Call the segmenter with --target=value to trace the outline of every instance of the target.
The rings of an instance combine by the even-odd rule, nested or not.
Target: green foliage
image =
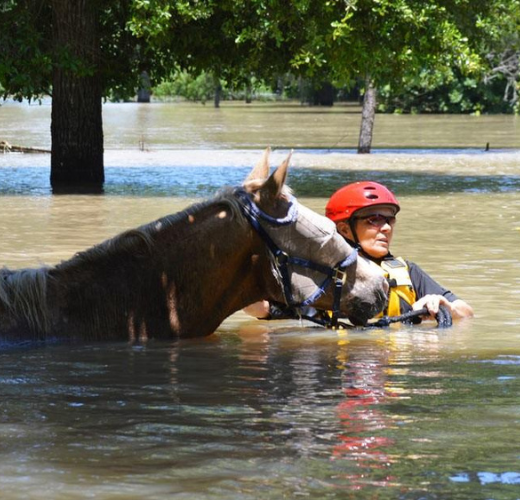
[[[301,95],[300,76],[311,82],[312,88],[331,81],[339,88],[351,88],[369,74],[380,90],[382,110],[408,112],[488,112],[510,110],[518,87],[518,75],[503,70],[505,57],[520,54],[520,6],[517,0],[334,0],[91,0],[98,10],[101,57],[96,66],[87,63],[66,47],[52,47],[52,0],[3,0],[0,6],[0,82],[5,92],[19,99],[50,93],[53,68],[59,67],[79,76],[96,74],[103,83],[104,94],[124,98],[134,95],[139,83],[139,75],[145,70],[150,75],[156,96],[174,93],[189,99],[205,101],[213,95],[214,78],[226,83],[224,92],[274,80],[276,75],[292,74],[291,93]],[[509,94],[509,105],[504,107],[497,95]],[[173,68],[181,68],[171,83],[156,84],[170,79]]]
[[[336,79],[365,78],[368,74],[378,87],[388,83],[397,84],[406,75],[414,75],[426,69],[433,71],[442,71],[456,63],[469,69],[476,69],[479,64],[479,58],[469,47],[468,40],[457,21],[457,15],[464,13],[464,20],[476,15],[476,7],[479,2],[452,1],[449,9],[440,2],[429,0],[420,0],[413,2],[405,0],[354,0],[346,4],[340,0],[330,0],[335,7],[334,18],[331,23],[332,37],[328,47],[328,59]]]
[[[248,98],[265,101],[274,99],[277,97],[266,84],[255,78],[251,78],[248,85],[239,84],[236,86],[231,86],[222,80],[217,79],[212,75],[206,72],[202,72],[197,75],[184,70],[177,70],[172,76],[154,87],[153,92],[154,98],[161,100],[167,100],[180,98],[195,102],[200,102],[204,104],[214,98],[216,84],[221,86],[221,100],[244,100]]]
[[[4,89],[3,94],[5,98],[7,94],[18,100],[35,98],[50,92],[50,78],[52,71],[52,61],[49,55],[50,47],[48,32],[40,27],[49,25],[50,11],[45,4],[41,5],[35,0],[10,0],[3,3],[0,13],[0,48],[0,83]]]
[[[395,89],[390,84],[379,88],[379,103],[378,110],[382,112],[405,113],[511,113],[514,109],[502,98],[505,81],[498,79],[487,84],[482,79],[463,75],[459,69],[454,69],[444,73],[438,73],[436,79],[426,72],[421,73],[417,78],[411,80]]]
[[[478,25],[481,31],[481,35],[478,40],[478,45],[487,62],[487,69],[484,76],[485,81],[489,84],[495,84],[497,80],[504,83],[503,88],[503,98],[514,109],[516,113],[520,112],[520,2],[516,0],[495,0],[492,15],[484,16],[479,20]]]
[[[176,97],[181,97],[189,101],[194,101],[204,103],[213,98],[215,91],[215,79],[210,75],[204,72],[195,77],[186,71],[177,71],[172,79],[163,82],[156,86],[153,92],[155,97],[160,99]]]
[[[136,38],[149,39],[154,39],[163,34],[169,26],[172,15],[170,2],[165,2],[154,0],[134,0],[131,4],[131,16],[127,23],[127,27]]]

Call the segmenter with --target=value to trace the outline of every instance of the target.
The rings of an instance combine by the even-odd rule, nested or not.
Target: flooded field
[[[180,210],[200,199],[212,196],[221,186],[240,184],[271,136],[275,163],[281,161],[290,147],[296,147],[289,182],[299,200],[321,213],[330,194],[342,184],[368,178],[388,184],[402,203],[393,244],[394,253],[414,261],[475,308],[476,317],[439,332],[434,324],[373,330],[328,331],[295,321],[265,322],[235,313],[210,337],[196,340],[139,345],[115,344],[60,345],[0,351],[0,485],[2,499],[141,499],[253,499],[308,498],[349,499],[508,500],[520,498],[520,317],[517,309],[520,296],[520,158],[518,136],[505,133],[517,124],[513,116],[487,122],[484,129],[471,129],[480,117],[447,117],[443,124],[434,120],[403,140],[406,117],[379,117],[376,142],[382,149],[370,156],[356,156],[345,143],[342,149],[327,149],[344,131],[338,129],[339,111],[320,113],[268,108],[220,110],[186,106],[168,111],[159,106],[144,108],[110,105],[104,110],[107,142],[105,196],[51,196],[48,178],[50,161],[47,155],[0,155],[0,265],[15,268],[54,264],[121,231]],[[49,145],[45,108],[0,106],[0,138],[41,148]],[[480,143],[486,140],[511,150],[480,151]],[[318,120],[314,131],[302,126],[302,116]],[[358,120],[353,113],[344,126],[356,130]],[[138,129],[146,133],[145,148],[140,151]],[[423,150],[434,137],[437,151]],[[169,124],[165,116],[183,116]],[[295,128],[307,131],[297,138]],[[242,123],[242,137],[235,135]]]

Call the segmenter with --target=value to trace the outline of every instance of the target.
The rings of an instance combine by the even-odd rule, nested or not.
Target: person
[[[384,185],[371,181],[360,181],[345,186],[336,191],[329,199],[325,209],[326,216],[336,223],[338,232],[352,245],[358,248],[360,255],[364,257],[380,270],[387,279],[390,286],[387,309],[382,314],[389,316],[398,316],[411,311],[426,308],[429,314],[422,319],[434,319],[441,305],[449,310],[453,319],[473,317],[473,310],[470,305],[439,284],[416,264],[401,257],[394,257],[390,251],[397,215],[400,210],[400,205],[393,193]],[[279,305],[263,301],[245,307],[244,312],[260,319],[267,319],[271,317],[283,318],[284,314]]]

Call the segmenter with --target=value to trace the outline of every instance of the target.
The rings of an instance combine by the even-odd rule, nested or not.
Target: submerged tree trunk
[[[142,71],[139,80],[140,84],[140,88],[138,89],[137,98],[138,103],[151,103],[151,82],[149,74],[145,71]]]
[[[370,77],[366,77],[366,81],[365,92],[363,102],[361,126],[358,147],[358,153],[363,154],[371,153],[371,148],[377,100],[377,91]]]
[[[214,78],[214,105],[215,109],[220,107],[220,103],[222,90],[222,86],[219,77],[215,75]]]
[[[245,103],[247,104],[251,104],[252,102],[252,97],[253,93],[251,81],[249,78],[246,85],[245,94]]]
[[[54,192],[101,192],[104,181],[102,111],[102,81],[97,71],[100,49],[97,25],[98,19],[98,2],[90,0],[52,0],[53,16],[53,40],[56,56],[53,77],[51,129],[52,144],[51,157],[51,184]]]

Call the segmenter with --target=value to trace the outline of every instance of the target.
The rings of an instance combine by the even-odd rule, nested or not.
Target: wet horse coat
[[[31,341],[68,340],[141,340],[152,338],[198,337],[211,334],[226,317],[253,302],[263,299],[284,301],[283,292],[268,248],[243,215],[238,191],[230,189],[208,201],[194,205],[182,212],[168,216],[110,239],[54,267],[13,271],[5,269],[0,273],[0,341],[12,343]],[[287,251],[309,257],[328,265],[339,260],[352,250],[324,217],[314,214],[317,218],[307,216],[304,222],[314,226],[325,235],[322,241],[311,241],[305,236],[298,237],[297,223],[277,230],[277,237]],[[341,313],[367,319],[383,308],[385,294],[381,277],[373,273],[369,266],[359,260],[349,271],[341,299]],[[288,209],[288,197],[284,187],[288,160],[266,180],[268,169],[267,158],[264,154],[264,159],[251,174],[243,189],[262,210],[275,216],[284,216]],[[319,280],[312,272],[295,273],[293,283],[296,295],[306,294],[302,287]],[[332,291],[328,291],[315,302],[318,307],[331,308]]]

